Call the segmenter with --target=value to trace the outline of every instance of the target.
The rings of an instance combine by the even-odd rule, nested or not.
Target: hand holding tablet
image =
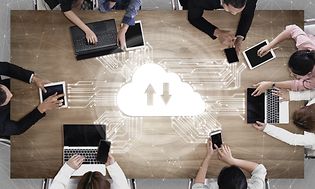
[[[58,102],[63,103],[58,106],[62,108],[67,108],[68,106],[66,93],[65,82],[63,81],[61,82],[57,82],[51,83],[44,85],[44,87],[46,91],[46,93],[43,93],[41,89],[39,89],[40,102],[43,103],[44,100],[45,102],[45,99],[51,98],[52,95],[55,95],[58,101]]]

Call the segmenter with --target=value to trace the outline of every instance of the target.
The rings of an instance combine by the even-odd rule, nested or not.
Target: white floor
[[[33,0],[1,0],[0,13],[0,61],[10,61],[10,10],[29,10],[33,9]],[[41,180],[36,179],[32,180],[30,179],[26,180],[22,179],[9,179],[9,171],[10,163],[9,151],[6,147],[0,146],[0,178],[1,188],[8,189],[26,189],[31,188],[36,189],[41,187]],[[305,10],[305,18],[315,18],[315,0],[258,0],[258,5],[257,9],[272,10],[287,10],[300,9]],[[271,180],[270,184],[272,189],[303,189],[314,188],[315,182],[314,178],[315,172],[315,160],[305,160],[305,179],[278,180]],[[171,189],[182,188],[186,188],[186,181],[180,180],[154,180],[138,180],[137,184],[139,188],[154,189],[166,188]],[[162,9],[171,10],[171,5],[170,0],[143,0],[142,10],[147,10]]]

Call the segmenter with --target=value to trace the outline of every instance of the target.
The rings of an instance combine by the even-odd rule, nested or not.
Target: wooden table
[[[268,168],[268,178],[304,178],[304,169],[303,148],[285,144],[252,128],[246,124],[245,103],[245,89],[253,84],[263,80],[279,80],[289,79],[287,64],[288,58],[295,50],[293,41],[283,42],[277,52],[277,59],[254,70],[249,70],[241,55],[239,64],[215,67],[216,62],[224,61],[223,48],[217,40],[214,41],[188,23],[186,11],[141,11],[136,18],[142,20],[145,38],[153,49],[152,62],[161,64],[165,68],[182,76],[183,80],[190,83],[203,97],[207,104],[207,110],[203,115],[194,117],[129,117],[121,114],[116,106],[115,97],[119,88],[131,74],[119,72],[121,64],[112,67],[107,63],[116,62],[106,58],[101,62],[94,58],[78,62],[75,60],[69,30],[70,23],[59,11],[11,11],[11,62],[34,71],[43,77],[53,81],[67,81],[71,108],[47,112],[47,116],[22,135],[12,137],[11,158],[11,178],[34,178],[53,177],[62,165],[62,124],[67,123],[85,123],[102,122],[107,124],[107,135],[113,142],[114,155],[124,171],[129,178],[194,178],[205,154],[205,141],[210,130],[216,127],[223,127],[223,141],[230,145],[234,156],[262,163]],[[257,11],[246,40],[243,44],[243,50],[264,39],[270,40],[283,30],[286,25],[294,23],[303,26],[303,11]],[[35,87],[12,79],[12,89],[14,96],[11,102],[11,119],[19,119],[38,105],[38,91]],[[221,28],[235,30],[239,18],[222,11],[205,12],[205,17]],[[103,13],[83,11],[78,13],[85,23],[115,17],[118,24],[124,12]],[[78,85],[81,90],[93,91],[94,86],[101,86],[102,90],[101,99],[96,99],[89,103],[75,99]],[[216,177],[224,164],[214,156],[208,171],[208,177]],[[280,126],[292,132],[302,133],[292,125],[292,119],[290,124]],[[291,113],[301,104],[293,102],[289,104]],[[232,81],[226,78],[239,75],[239,83],[232,77]],[[227,74],[224,78],[221,74]]]

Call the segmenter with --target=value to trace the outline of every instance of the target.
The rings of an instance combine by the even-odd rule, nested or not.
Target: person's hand
[[[257,123],[252,124],[253,127],[260,131],[263,131],[265,129],[266,125],[267,124],[257,121],[255,122]]]
[[[50,82],[51,81],[42,79],[35,75],[34,74],[31,82],[33,83],[45,93],[48,91],[44,88],[44,85],[50,83]]]
[[[287,89],[274,88],[272,91],[272,93],[273,95],[281,97],[282,99],[279,100],[283,101],[289,101],[290,99],[289,94],[289,90]]]
[[[84,157],[80,155],[74,155],[66,162],[72,169],[77,170],[81,166],[84,160]]]
[[[236,38],[236,39],[234,43],[235,49],[238,56],[241,50],[241,46],[243,41],[243,37],[239,37],[241,36],[237,37]]]
[[[233,165],[234,163],[234,159],[233,157],[229,146],[225,144],[222,144],[221,148],[218,148],[216,147],[218,151],[218,159],[230,165]]]
[[[261,57],[265,56],[271,49],[272,48],[268,45],[270,44],[266,45],[262,47],[257,51],[257,55]]]
[[[210,156],[211,158],[214,152],[214,148],[213,150],[211,138],[209,138],[207,142],[207,155],[206,156],[210,158]]]
[[[263,81],[261,82],[260,82],[256,84],[252,85],[257,88],[255,90],[251,95],[254,96],[258,96],[265,92],[267,89],[271,88],[273,83],[269,81]]]
[[[57,91],[55,94],[50,96],[43,101],[38,107],[38,110],[42,113],[47,112],[45,111],[50,110],[58,108],[61,106],[62,106],[63,100],[58,100],[58,98],[60,98],[64,96],[64,94],[61,94],[57,95]]]
[[[109,153],[108,154],[107,162],[104,164],[107,166],[111,165],[116,162],[115,161],[115,160],[113,156]]]
[[[85,34],[86,34],[86,39],[89,44],[94,44],[98,42],[97,36],[95,34],[92,30],[88,30]]]
[[[117,36],[117,40],[119,44],[121,49],[124,50],[126,49],[126,42],[125,35],[128,29],[129,25],[125,24],[121,24],[121,27],[119,31]]]
[[[219,38],[220,43],[229,47],[233,47],[235,39],[235,38],[234,34],[230,31],[223,30],[217,29],[216,28],[214,35]]]

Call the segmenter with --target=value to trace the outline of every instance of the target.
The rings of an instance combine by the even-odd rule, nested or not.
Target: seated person
[[[299,50],[292,54],[289,60],[288,64],[291,74],[295,79],[296,80],[283,81],[279,82],[269,81],[263,81],[256,84],[253,86],[257,87],[255,91],[251,95],[258,96],[264,92],[269,88],[275,87],[283,89],[289,89],[295,91],[300,91],[314,89],[315,87],[315,51],[303,50]]]
[[[126,46],[125,34],[129,26],[135,24],[135,17],[141,5],[141,0],[117,0],[117,4],[122,4],[123,2],[125,6],[116,6],[116,0],[99,0],[100,12],[104,12],[108,11],[112,9],[117,9],[122,8],[127,10],[123,18],[120,30],[117,37],[121,47],[123,50]],[[84,0],[44,0],[52,10],[53,9],[60,4],[61,9],[65,16],[72,22],[76,25],[83,31],[85,32],[88,43],[94,44],[98,42],[97,37],[93,31],[72,11],[72,8],[79,9]]]
[[[304,130],[304,134],[295,134],[273,125],[269,124],[262,123],[257,121],[253,126],[258,130],[262,131],[273,137],[291,145],[299,145],[311,150],[315,150],[315,133],[314,135],[315,127],[315,90],[310,90],[299,92],[290,91],[284,90],[275,90],[275,95],[279,96],[286,100],[296,101],[299,100],[306,100],[310,101],[305,106],[294,112],[293,117],[293,123],[298,127],[303,130]]]
[[[98,172],[88,172],[83,175],[80,180],[78,184],[77,189],[95,188],[106,189],[130,189],[125,176],[123,172],[114,158],[111,154],[108,154],[108,159],[106,163],[106,168],[111,178],[111,181],[106,180],[102,174]],[[74,155],[67,161],[59,171],[55,177],[49,189],[66,189],[69,184],[72,173],[80,167],[84,160],[84,157],[79,155]]]
[[[210,138],[207,143],[207,153],[205,158],[196,176],[194,185],[191,187],[194,189],[236,189],[234,188],[243,189],[264,189],[265,178],[267,173],[265,167],[261,164],[239,159],[233,157],[230,149],[228,145],[223,144],[221,148],[217,148],[218,158],[229,165],[229,167],[224,167],[221,171],[217,179],[217,183],[210,183],[210,186],[205,185],[205,180],[210,160],[214,152],[213,146]],[[245,176],[241,169],[242,169],[251,174],[251,178],[248,182]]]
[[[63,96],[63,94],[58,95],[56,94],[49,97],[43,102],[40,104],[31,112],[18,121],[10,120],[10,110],[9,103],[13,95],[8,88],[4,85],[0,84],[0,136],[5,136],[18,135],[23,133],[33,125],[39,120],[46,115],[46,111],[58,108],[63,103],[57,99]],[[36,86],[40,88],[45,92],[44,85],[49,82],[42,79],[35,75],[34,72],[27,70],[13,64],[5,62],[0,62],[0,75],[4,75],[13,78],[26,82],[30,83],[34,83]]]
[[[223,44],[230,47],[235,46],[237,53],[239,53],[241,48],[242,41],[246,38],[247,33],[251,25],[253,19],[256,6],[257,0],[187,0],[188,8],[188,19],[190,23],[200,30],[207,34],[213,39],[219,38],[219,41]],[[204,10],[209,10],[222,9],[222,8],[226,11],[234,15],[241,13],[241,15],[236,33],[235,35],[230,31],[223,30],[218,28],[212,24],[202,17]]]
[[[282,32],[274,39],[268,44],[258,50],[258,55],[261,56],[265,55],[266,54],[279,43],[287,39],[292,39],[294,40],[296,44],[297,50],[315,50],[315,36],[310,34],[306,34],[302,29],[295,25],[288,25],[290,26],[286,26],[285,30]]]

